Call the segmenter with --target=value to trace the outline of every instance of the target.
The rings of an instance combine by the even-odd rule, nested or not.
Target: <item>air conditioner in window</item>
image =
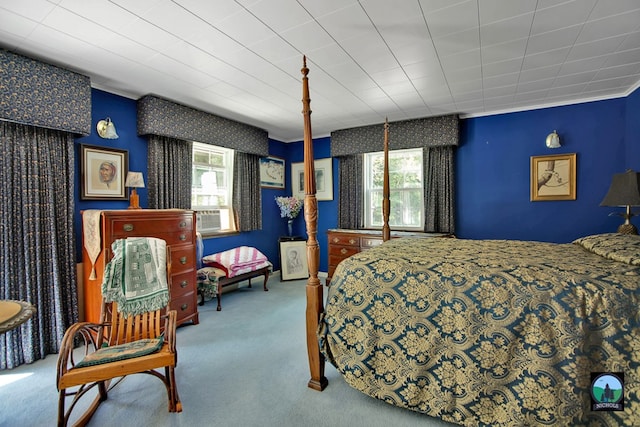
[[[221,224],[220,209],[212,210],[197,211],[196,216],[196,228],[198,232],[203,233],[213,231],[217,231],[221,229]]]

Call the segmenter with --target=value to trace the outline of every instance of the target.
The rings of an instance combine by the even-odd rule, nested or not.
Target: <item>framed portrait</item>
[[[291,241],[280,241],[281,281],[291,280],[304,279],[309,277],[306,253],[306,240],[293,240]]]
[[[531,171],[531,188],[530,193],[532,201],[572,200],[576,200],[576,153],[570,153],[569,154],[538,156],[532,156],[530,165]]]
[[[316,197],[318,201],[322,201],[333,200],[333,183],[332,162],[332,158],[327,158],[323,159],[314,160],[314,164],[316,183]],[[304,162],[299,162],[297,163],[292,163],[292,194],[298,198],[304,199],[305,194],[304,189]]]
[[[260,184],[262,188],[270,188],[285,189],[285,160],[281,158],[273,156],[269,156],[260,159]]]
[[[81,144],[80,151],[81,189],[80,198],[83,200],[127,200],[128,196],[126,191],[125,184],[126,175],[128,171],[128,152],[129,151]]]

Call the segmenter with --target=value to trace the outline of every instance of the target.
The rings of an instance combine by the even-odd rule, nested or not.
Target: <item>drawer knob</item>
[[[134,228],[133,224],[124,224],[123,226],[123,230],[127,232],[130,232],[134,230]]]
[[[186,239],[186,235],[182,234],[179,236],[179,238],[181,241],[185,241]]]
[[[181,310],[183,311],[187,309],[188,308],[188,304],[182,304],[181,306]]]
[[[348,241],[352,244],[354,244],[356,241],[357,240],[351,239]]]
[[[184,228],[186,227],[186,223],[187,222],[184,221],[180,222],[179,226],[180,228]]]
[[[343,255],[347,253],[347,250],[344,248],[341,249],[341,254]]]
[[[338,243],[339,242],[339,238],[335,237],[334,236],[333,241],[334,243]]]
[[[180,263],[184,265],[185,264],[187,263],[187,258],[188,257],[185,256],[181,257],[179,261],[180,261]]]
[[[185,280],[180,283],[180,287],[183,288],[187,287],[188,283],[188,282],[189,281]]]

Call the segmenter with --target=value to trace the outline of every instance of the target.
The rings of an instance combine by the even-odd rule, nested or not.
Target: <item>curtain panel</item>
[[[192,169],[192,142],[162,136],[150,135],[148,139],[148,193],[149,209],[191,209]]]
[[[0,49],[0,119],[44,128],[53,129],[86,136],[91,133],[91,89],[89,77],[26,57]]]
[[[261,195],[259,161],[260,157],[256,155],[239,152],[234,153],[233,202],[233,206],[235,218],[236,218],[238,231],[242,232],[262,229],[262,213],[261,208],[262,204]]]
[[[360,229],[364,227],[363,214],[363,193],[362,189],[363,175],[363,155],[356,155],[344,156],[339,159],[339,187],[338,210],[338,228],[349,229]]]
[[[0,369],[10,369],[24,363],[31,363],[59,350],[59,344],[68,326],[78,321],[78,310],[75,256],[74,215],[74,136],[69,133],[8,122],[0,121],[1,162],[0,175],[0,216],[3,222],[0,231],[0,299],[25,300],[36,307],[36,312],[31,319],[19,327],[0,335]]]
[[[268,155],[268,135],[266,131],[255,127],[198,110],[153,96],[147,95],[137,101],[137,129],[138,135],[158,135],[183,140],[202,142],[264,157]]]

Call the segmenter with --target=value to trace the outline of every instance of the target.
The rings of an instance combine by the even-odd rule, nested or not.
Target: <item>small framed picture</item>
[[[80,151],[81,189],[80,198],[83,200],[127,200],[128,196],[125,187],[125,180],[128,169],[128,152],[129,151],[81,144]]]
[[[326,158],[324,159],[319,159],[314,161],[314,166],[316,181],[316,197],[318,201],[322,201],[333,200],[333,177],[332,158]],[[305,195],[304,182],[304,164],[302,161],[297,163],[292,163],[292,191],[293,195],[300,199],[304,200]]]
[[[285,160],[281,158],[273,156],[269,156],[260,159],[260,183],[262,188],[270,188],[285,189]]]
[[[531,156],[531,188],[530,193],[532,201],[572,200],[576,200],[576,153],[568,153],[570,154],[539,156]]]
[[[291,280],[304,279],[309,277],[306,253],[306,240],[293,240],[291,241],[280,241],[281,281]]]

